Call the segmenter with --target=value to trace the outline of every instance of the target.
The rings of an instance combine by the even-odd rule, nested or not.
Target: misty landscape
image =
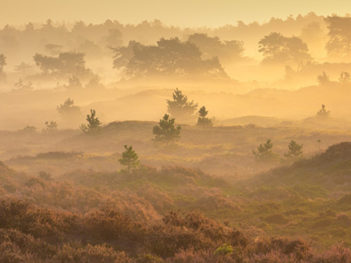
[[[280,263],[351,263],[351,17],[341,8],[339,14],[307,11],[277,18],[275,13],[266,13],[264,21],[260,18],[243,21],[232,16],[232,23],[200,26],[166,22],[157,18],[141,17],[134,23],[103,15],[104,21],[53,17],[37,23],[24,15],[21,21],[0,18],[0,263]],[[0,0],[5,7],[17,8],[7,0]],[[94,8],[99,2],[90,0],[85,5]],[[123,6],[120,0],[114,7]]]

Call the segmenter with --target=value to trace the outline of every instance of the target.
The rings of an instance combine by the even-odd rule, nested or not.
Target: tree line
[[[192,33],[182,40],[175,36],[167,38],[159,38],[155,45],[148,45],[135,39],[129,41],[126,45],[122,45],[121,35],[111,22],[106,24],[107,33],[104,31],[105,46],[114,51],[113,67],[122,70],[126,77],[165,76],[174,76],[186,78],[198,76],[203,78],[226,79],[228,77],[223,67],[228,61],[233,62],[241,61],[244,57],[244,43],[239,40],[222,40],[218,37],[211,36],[207,33]],[[274,31],[265,35],[258,43],[258,51],[263,55],[262,64],[277,64],[292,67],[298,70],[309,64],[315,63],[307,44],[300,36],[286,36],[279,31]],[[35,63],[42,73],[49,75],[68,79],[74,76],[80,79],[91,77],[92,73],[85,65],[84,57],[87,52],[82,48],[73,50],[82,50],[82,52],[65,51],[61,44],[55,43],[49,43],[44,46],[49,55],[44,55],[40,53],[36,53],[33,58]],[[328,29],[328,41],[325,47],[331,59],[351,59],[351,36],[348,29],[351,24],[351,17],[330,16],[323,19]],[[19,32],[9,27],[0,32],[0,38],[12,39],[8,36]],[[4,68],[6,64],[5,49],[0,54],[0,75],[4,75]],[[59,29],[55,29],[51,22],[47,22],[43,35],[47,30],[52,30],[58,33]],[[73,31],[77,32],[86,26],[77,24]],[[36,31],[32,28],[28,27],[28,34]]]

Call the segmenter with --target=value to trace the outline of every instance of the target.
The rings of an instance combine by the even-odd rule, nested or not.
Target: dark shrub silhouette
[[[175,118],[171,119],[168,114],[165,114],[163,118],[160,120],[158,125],[153,127],[153,133],[155,136],[154,140],[157,142],[169,143],[180,138],[180,135],[181,127],[175,125]]]

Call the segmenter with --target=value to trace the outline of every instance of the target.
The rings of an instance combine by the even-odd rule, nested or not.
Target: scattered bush
[[[154,140],[157,142],[169,143],[170,142],[179,139],[180,135],[181,127],[175,125],[175,119],[171,119],[168,114],[165,114],[163,118],[159,121],[159,125],[153,127],[153,133],[155,136]]]
[[[295,160],[301,158],[303,153],[302,148],[303,150],[303,146],[302,144],[298,144],[293,140],[291,140],[288,146],[289,151],[285,154],[285,156],[286,158]]]
[[[120,159],[119,160],[120,164],[126,166],[128,172],[131,172],[131,170],[137,168],[139,165],[139,159],[137,153],[133,150],[132,146],[130,146],[124,145],[125,150],[122,154],[122,158]]]
[[[256,159],[260,161],[271,161],[275,159],[276,159],[277,156],[272,152],[273,144],[271,140],[269,138],[264,144],[260,144],[257,148],[257,151],[253,151],[253,153]]]
[[[101,124],[100,120],[96,116],[96,111],[93,109],[91,109],[90,112],[91,113],[87,115],[86,119],[88,123],[86,124],[82,124],[80,127],[83,132],[83,133],[91,135],[97,134],[101,129]]]
[[[212,119],[207,118],[208,112],[205,107],[204,105],[203,107],[201,107],[198,113],[199,113],[198,122],[197,120],[197,125],[203,127],[209,127],[213,126],[213,124],[211,120]]]
[[[182,93],[179,89],[175,89],[173,93],[173,100],[167,100],[168,107],[168,111],[171,116],[180,120],[180,121],[187,122],[192,121],[194,118],[194,114],[196,110],[198,105],[192,101],[188,101],[188,100],[187,96]]]

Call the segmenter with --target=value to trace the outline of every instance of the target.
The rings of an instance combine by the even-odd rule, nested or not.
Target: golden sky
[[[306,14],[312,11],[318,14],[325,15],[334,14],[344,15],[351,12],[351,0],[296,0],[292,1],[284,0],[124,0],[126,1],[118,0],[0,0],[0,25],[11,24],[22,24],[30,21],[35,22],[40,22],[45,21],[49,18],[57,22],[74,22],[80,20],[91,22],[102,22],[108,19],[115,19],[123,23],[137,23],[144,20],[148,20],[159,19],[167,24],[186,26],[218,26],[226,24],[235,24],[238,20],[242,20],[246,22],[257,21],[261,22],[267,21],[271,16],[285,18],[290,15]]]

